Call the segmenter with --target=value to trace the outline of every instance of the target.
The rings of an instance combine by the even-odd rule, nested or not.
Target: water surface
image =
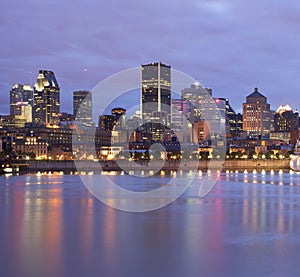
[[[300,250],[300,175],[290,175],[232,174],[222,176],[212,191],[203,199],[197,198],[197,188],[191,188],[175,202],[162,209],[145,213],[129,213],[116,210],[105,205],[92,196],[81,182],[79,176],[56,175],[48,176],[0,176],[0,276],[155,276],[300,276],[299,262]],[[114,177],[132,189],[128,176],[119,176]],[[157,176],[156,182],[164,183],[164,177]]]

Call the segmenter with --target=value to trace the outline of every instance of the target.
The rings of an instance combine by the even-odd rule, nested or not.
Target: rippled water
[[[198,198],[193,187],[171,205],[156,211],[136,214],[119,211],[102,204],[90,194],[77,176],[58,175],[46,176],[0,176],[0,276],[7,276],[235,276],[300,276],[299,262],[300,250],[300,175],[280,174],[240,174],[222,175],[213,190],[203,199]],[[128,176],[112,176],[126,186],[132,186]],[[166,177],[158,177],[154,180],[163,184]]]

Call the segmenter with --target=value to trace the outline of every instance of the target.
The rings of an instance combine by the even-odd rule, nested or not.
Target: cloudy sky
[[[252,1],[238,0],[153,0],[149,1],[135,0],[84,0],[63,1],[59,0],[2,0],[0,4],[0,33],[1,37],[0,50],[0,114],[8,113],[9,91],[14,83],[34,83],[39,69],[50,69],[54,71],[61,87],[62,111],[71,111],[73,90],[84,89],[91,89],[104,78],[120,71],[154,61],[161,61],[195,78],[203,85],[213,88],[213,95],[217,97],[228,97],[236,111],[240,111],[246,96],[256,87],[267,96],[272,108],[276,109],[280,104],[290,104],[293,109],[300,108],[299,83],[300,67],[300,0],[256,0]]]

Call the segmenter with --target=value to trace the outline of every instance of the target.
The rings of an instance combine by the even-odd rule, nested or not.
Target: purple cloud
[[[39,69],[53,69],[61,86],[62,96],[62,109],[71,111],[72,90],[90,89],[104,78],[119,71],[153,61],[162,61],[198,79],[203,85],[212,87],[214,96],[228,97],[236,110],[240,111],[246,96],[257,86],[268,99],[274,109],[281,104],[289,103],[294,109],[300,107],[300,100],[296,97],[299,89],[298,80],[300,65],[299,48],[300,40],[298,34],[300,4],[297,0],[285,1],[264,0],[248,2],[240,0],[232,1],[207,0],[203,1],[194,0],[184,1],[180,0],[132,1],[115,0],[111,1],[56,1],[13,0],[0,3],[0,34],[2,39],[0,46],[0,88],[2,96],[0,100],[0,113],[8,113],[9,92],[13,83],[33,83],[37,75]],[[88,73],[83,72],[83,68],[88,68]]]

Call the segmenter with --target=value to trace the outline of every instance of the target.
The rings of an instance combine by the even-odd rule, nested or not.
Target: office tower
[[[199,82],[194,83],[196,84],[192,84],[190,88],[186,88],[182,90],[182,99],[186,101],[185,102],[183,109],[183,113],[186,118],[192,123],[197,122],[204,118],[204,114],[208,109],[211,103],[212,97],[212,89],[203,88]]]
[[[215,102],[217,111],[220,115],[220,119],[222,119],[225,124],[225,128],[226,136],[229,137],[230,135],[230,128],[229,119],[227,115],[227,112],[229,108],[229,104],[228,99],[224,98],[213,98]]]
[[[108,132],[112,131],[116,129],[120,129],[125,128],[126,120],[125,115],[126,117],[126,109],[118,107],[117,108],[113,108],[111,111],[111,115],[103,115],[99,116],[98,126],[103,130]]]
[[[75,119],[75,116],[72,114],[65,112],[61,112],[60,115],[60,123],[65,122],[73,123]]]
[[[274,116],[274,131],[277,132],[290,132],[296,130],[298,130],[299,120],[299,116],[298,111],[294,113],[289,105],[284,105],[286,106],[281,105],[276,111],[275,115]]]
[[[144,122],[151,121],[152,116],[153,112],[157,112],[164,113],[167,120],[166,125],[170,125],[171,121],[171,67],[161,63],[153,63],[149,64],[141,65],[141,89],[140,100],[141,112],[142,118]]]
[[[111,114],[115,116],[115,129],[125,129],[126,127],[126,109],[120,107],[116,107],[111,110]]]
[[[74,91],[73,94],[73,114],[75,117],[77,122],[80,122],[87,126],[92,126],[92,93],[88,91]]]
[[[96,138],[97,143],[101,146],[106,145],[104,146],[112,145],[120,143],[123,143],[127,141],[126,118],[126,109],[118,107],[117,108],[113,108],[111,111],[111,115],[103,115],[99,116],[99,119],[98,124],[99,128],[97,128],[97,140]]]
[[[172,99],[172,125],[175,129],[177,127],[183,126],[183,109],[186,105],[186,100],[180,99]]]
[[[34,124],[39,125],[44,125],[48,126],[51,125],[55,125],[59,123],[60,103],[60,89],[54,74],[52,71],[40,70],[34,87],[34,95],[33,120]]]
[[[107,132],[111,132],[114,128],[116,121],[116,117],[113,115],[101,115],[100,117],[99,115],[98,125],[100,129]]]
[[[31,86],[30,85],[14,84],[12,89],[10,92],[10,115],[13,116],[25,116],[26,118],[26,122],[31,122],[32,120],[32,116],[33,94],[33,90]]]
[[[225,124],[226,134],[227,138],[232,138],[236,137],[239,133],[237,123],[238,125],[237,115],[231,106],[228,98],[214,98],[216,105],[221,113],[223,115],[225,111]]]
[[[26,123],[31,123],[32,121],[32,106],[28,104],[27,105],[23,105],[22,104],[20,113],[15,115],[14,117],[15,127],[24,127]]]
[[[239,134],[243,132],[243,117],[241,113],[237,113],[236,116],[236,124],[237,136],[241,135]]]
[[[137,113],[132,114],[128,120],[127,118],[126,126],[129,131],[132,131],[138,129],[141,125],[141,119],[140,112],[138,111],[135,112]]]
[[[225,123],[226,103],[226,98],[212,98],[212,89],[203,88],[197,81],[194,85],[193,83],[190,88],[186,88],[182,90],[182,97],[186,102],[185,114],[184,114],[191,123],[195,123],[201,120],[206,120],[208,125],[209,124],[211,128],[212,124]]]
[[[261,138],[268,137],[270,132],[270,104],[267,103],[267,98],[258,91],[258,88],[255,88],[254,92],[246,97],[246,103],[243,103],[243,129],[247,134],[251,138]]]
[[[191,139],[193,141],[197,140],[202,143],[207,143],[203,139],[207,139],[207,142],[211,143],[213,140],[213,144],[218,143],[217,140],[220,140],[224,133],[225,122],[226,102],[224,99],[219,98],[213,99],[212,96],[212,89],[203,88],[199,82],[197,82],[190,87],[182,90],[182,97],[186,102],[185,109],[183,107],[184,115],[193,126],[196,135],[192,134]],[[205,130],[209,130],[209,136],[207,135]]]
[[[237,137],[239,132],[238,133],[238,128],[237,123],[238,125],[237,119],[237,115],[234,110],[231,106],[229,102],[229,99],[226,99],[226,124],[230,125],[229,126],[229,134],[228,136],[232,138]]]

